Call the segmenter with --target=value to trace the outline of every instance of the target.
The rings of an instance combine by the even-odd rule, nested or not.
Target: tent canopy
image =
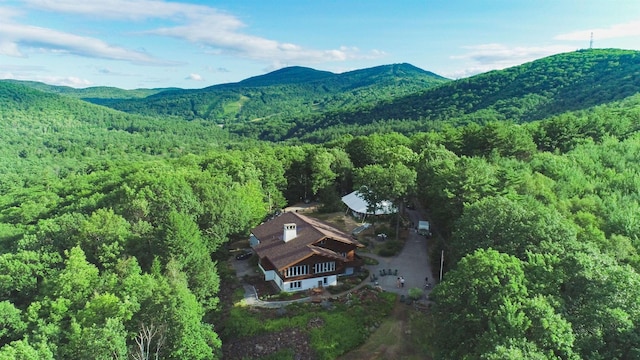
[[[368,208],[368,203],[357,190],[351,193],[346,195],[342,197],[342,202],[346,204],[352,211],[360,214],[369,215],[379,215],[396,213],[397,209],[396,208],[391,201],[386,200],[379,203],[375,210],[375,213],[370,211]]]

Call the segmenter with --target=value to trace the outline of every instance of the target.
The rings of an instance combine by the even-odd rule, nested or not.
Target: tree
[[[0,298],[11,300],[16,305],[23,308],[38,294],[39,286],[54,270],[62,261],[59,254],[42,251],[23,250],[12,253],[0,254]]]
[[[141,323],[139,331],[135,339],[136,345],[131,354],[134,360],[147,360],[154,359],[156,360],[160,358],[161,351],[166,342],[166,326],[157,326],[152,323],[148,325],[144,323]]]
[[[0,347],[12,341],[19,340],[23,335],[28,325],[21,319],[21,311],[8,301],[0,301]]]
[[[195,297],[189,290],[186,279],[175,262],[170,262],[167,266],[167,276],[169,285],[171,289],[171,297],[166,305],[166,322],[168,328],[166,349],[168,354],[167,359],[212,359],[222,344],[218,337],[209,324],[203,323],[204,310]]]
[[[131,236],[130,227],[129,223],[121,216],[114,213],[113,209],[98,209],[85,220],[80,227],[78,235],[80,244],[87,255],[90,262],[106,267],[114,266],[118,259],[123,253],[125,244]]]
[[[337,175],[332,168],[335,158],[332,153],[323,148],[315,148],[308,156],[308,166],[310,170],[310,189],[313,195],[317,195],[318,191],[333,185]]]
[[[81,360],[89,358],[99,360],[126,359],[128,355],[126,341],[128,336],[120,319],[108,318],[103,323],[84,326],[72,321],[70,328],[69,343],[64,348],[64,358]]]
[[[479,248],[491,248],[517,257],[524,261],[527,257],[526,252],[542,252],[543,243],[546,249],[550,249],[549,245],[558,246],[575,241],[576,233],[572,224],[566,220],[554,209],[542,205],[536,201],[528,199],[520,200],[513,200],[503,196],[487,197],[466,206],[462,215],[457,222],[449,245],[450,253],[454,263],[459,259]]]
[[[555,273],[560,279],[560,289],[559,294],[566,310],[566,318],[572,324],[576,338],[575,344],[578,352],[584,357],[598,357],[608,359],[626,359],[636,357],[640,352],[640,332],[638,328],[640,321],[640,305],[637,300],[640,296],[640,275],[627,265],[619,265],[610,257],[600,253],[596,248],[592,247],[579,251],[569,252],[562,257],[561,265]]]
[[[549,358],[573,359],[573,336],[570,325],[541,297],[529,298],[522,262],[515,257],[489,249],[479,249],[463,258],[454,269],[447,273],[443,282],[434,289],[431,295],[435,303],[433,309],[435,328],[430,336],[435,347],[434,356],[439,359],[479,359],[484,357],[495,358],[495,350],[502,346],[503,351],[509,350],[513,355],[521,351],[544,354]],[[512,347],[518,343],[517,350]],[[533,346],[523,345],[530,342]]]
[[[416,171],[401,163],[395,163],[385,167],[381,165],[368,165],[355,171],[355,178],[354,182],[359,185],[359,191],[368,204],[368,212],[375,212],[383,201],[392,201],[397,209],[396,240],[399,234],[400,210],[402,206],[403,199],[408,195],[414,193],[416,182]]]
[[[64,268],[55,276],[45,280],[46,295],[52,300],[65,299],[69,301],[69,305],[76,310],[84,306],[86,302],[94,292],[99,282],[99,271],[94,265],[87,262],[85,254],[80,247],[75,247],[65,252],[67,258],[64,263]]]
[[[18,359],[23,360],[51,360],[55,359],[54,355],[47,345],[41,342],[37,343],[30,343],[29,341],[21,339],[13,342],[4,346],[0,347],[0,360],[14,360]]]
[[[210,253],[203,242],[197,225],[190,216],[173,211],[169,216],[164,232],[164,238],[161,244],[162,254],[165,264],[171,262],[185,272],[190,289],[200,302],[210,311],[214,308],[218,300],[216,296],[219,289],[219,278],[215,265],[211,260]]]

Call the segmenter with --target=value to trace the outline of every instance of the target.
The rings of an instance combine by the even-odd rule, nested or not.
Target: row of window
[[[298,266],[293,266],[285,270],[285,277],[293,277],[298,276],[305,275],[309,274],[309,265],[300,265]],[[314,264],[313,270],[315,274],[335,271],[336,267],[336,262],[326,262],[324,263],[320,263]]]
[[[285,277],[293,277],[298,276],[305,275],[309,274],[309,266],[307,265],[301,265],[297,266],[293,266],[289,268],[287,268],[285,273]]]
[[[326,262],[324,263],[318,263],[314,264],[314,273],[319,273],[335,271],[336,267],[336,266],[335,262]]]

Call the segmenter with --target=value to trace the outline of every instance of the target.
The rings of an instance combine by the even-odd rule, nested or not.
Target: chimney
[[[293,239],[297,236],[296,224],[294,223],[286,223],[288,224],[284,224],[283,241],[287,242]]]

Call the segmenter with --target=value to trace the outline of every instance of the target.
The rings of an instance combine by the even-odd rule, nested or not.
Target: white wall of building
[[[267,271],[258,264],[259,267],[264,275],[265,281],[274,281],[277,286],[283,291],[290,292],[302,291],[318,287],[320,281],[322,287],[333,286],[338,285],[338,276],[334,275],[320,276],[302,280],[297,280],[300,282],[299,287],[291,287],[291,284],[297,281],[284,281],[274,270]],[[354,268],[350,268],[352,273]]]
[[[282,284],[281,289],[282,291],[291,292],[302,291],[318,287],[320,285],[324,287],[337,285],[337,275],[329,275],[327,276],[323,276],[301,280],[295,281],[281,281]],[[291,284],[296,283],[299,282],[299,286],[292,287]],[[277,285],[280,282],[276,281]]]

